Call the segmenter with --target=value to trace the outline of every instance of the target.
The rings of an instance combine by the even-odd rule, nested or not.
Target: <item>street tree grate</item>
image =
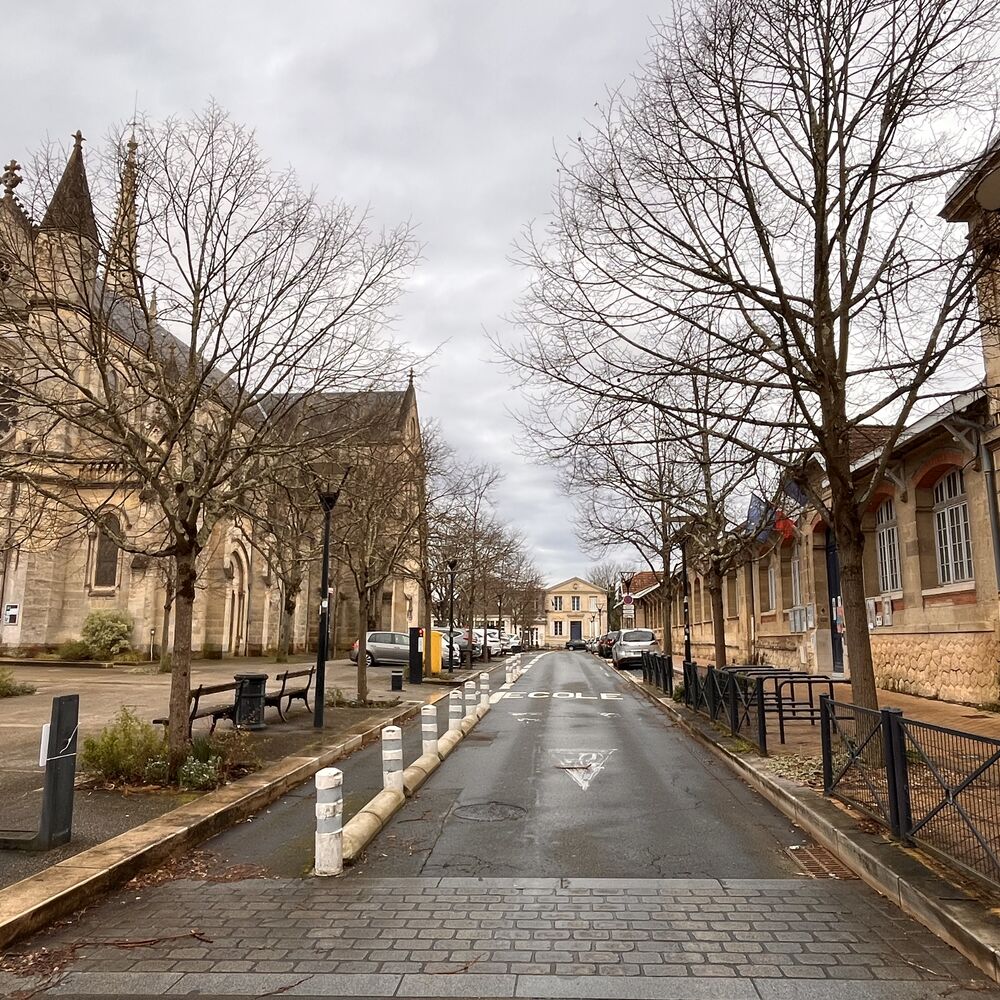
[[[811,878],[858,879],[857,875],[826,849],[817,845],[794,845],[788,848],[787,852],[799,868],[801,874]]]

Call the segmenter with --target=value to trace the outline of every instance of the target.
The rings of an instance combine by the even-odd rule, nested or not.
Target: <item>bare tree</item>
[[[695,374],[739,389],[739,406],[718,412],[714,434],[760,456],[800,484],[831,526],[839,554],[853,697],[862,706],[877,702],[862,578],[862,511],[884,471],[899,433],[923,399],[945,390],[966,345],[975,339],[974,292],[983,267],[979,252],[934,219],[946,181],[969,166],[968,122],[977,116],[985,133],[995,106],[996,5],[976,0],[838,0],[804,5],[790,0],[724,0],[682,5],[655,40],[652,60],[631,96],[615,95],[597,125],[562,163],[555,215],[546,237],[528,240],[523,257],[536,275],[520,319],[528,329],[525,354],[565,368],[563,378],[579,385],[598,371],[595,393],[607,390],[623,407],[658,399],[662,382]],[[852,473],[860,438],[875,457],[872,475],[858,482]],[[619,378],[601,385],[606,370],[618,370]]]
[[[174,585],[169,741],[173,768],[185,757],[193,616],[201,555],[237,513],[250,492],[283,480],[301,442],[323,424],[324,399],[333,391],[370,389],[394,371],[398,361],[380,332],[416,254],[408,228],[372,234],[364,216],[342,203],[323,204],[300,186],[292,170],[273,171],[252,134],[214,105],[188,122],[143,123],[126,143],[120,135],[97,161],[99,179],[118,188],[118,203],[91,199],[80,134],[53,194],[42,193],[47,209],[34,242],[13,247],[17,277],[30,290],[29,305],[12,331],[18,351],[18,391],[23,404],[13,448],[4,453],[4,472],[62,505],[68,518],[101,526],[122,549],[172,561]]]

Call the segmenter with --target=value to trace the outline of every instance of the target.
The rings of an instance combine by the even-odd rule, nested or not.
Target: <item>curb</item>
[[[379,738],[383,726],[398,725],[417,715],[424,704],[435,704],[449,694],[444,690],[419,703],[415,701],[376,725],[327,748],[315,756],[290,755],[252,774],[69,858],[0,891],[0,949],[8,946],[11,942],[91,903],[96,894],[115,888],[144,869],[205,840],[256,813],[292,789],[311,779],[315,773]]]
[[[423,784],[440,765],[443,759],[455,749],[486,713],[481,707],[465,716],[461,730],[448,732],[438,739],[438,755],[423,754],[403,771],[404,793],[384,789],[376,794],[343,828],[343,858],[345,865],[356,862],[363,851],[381,831],[388,821]],[[447,748],[442,748],[443,742],[447,742]]]
[[[738,776],[838,858],[872,888],[965,956],[971,963],[995,981],[1000,983],[1000,922],[986,906],[936,874],[920,861],[918,854],[893,841],[844,826],[845,813],[829,800],[802,786],[761,771],[752,760],[728,750],[700,720],[690,718],[670,702],[645,688],[639,679],[625,673],[634,686],[690,734],[718,755]]]

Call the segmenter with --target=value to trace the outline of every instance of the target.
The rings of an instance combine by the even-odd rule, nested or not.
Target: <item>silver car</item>
[[[407,664],[409,657],[409,638],[408,634],[380,631],[366,632],[366,646],[367,650],[366,661],[369,666],[392,663]],[[349,654],[352,661],[356,662],[358,657],[358,642],[355,642]]]
[[[637,628],[622,630],[613,646],[611,655],[614,667],[618,668],[641,664],[642,652],[659,652],[658,640],[652,630]]]

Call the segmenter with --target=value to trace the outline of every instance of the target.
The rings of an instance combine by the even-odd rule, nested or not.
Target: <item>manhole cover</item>
[[[817,845],[796,845],[788,848],[787,852],[800,869],[800,873],[808,877],[815,878],[858,879],[857,875],[836,858],[832,853]]]
[[[497,822],[518,819],[526,814],[526,810],[519,806],[497,802],[486,802],[484,803],[476,803],[460,806],[455,809],[453,815],[459,819],[476,822]]]

